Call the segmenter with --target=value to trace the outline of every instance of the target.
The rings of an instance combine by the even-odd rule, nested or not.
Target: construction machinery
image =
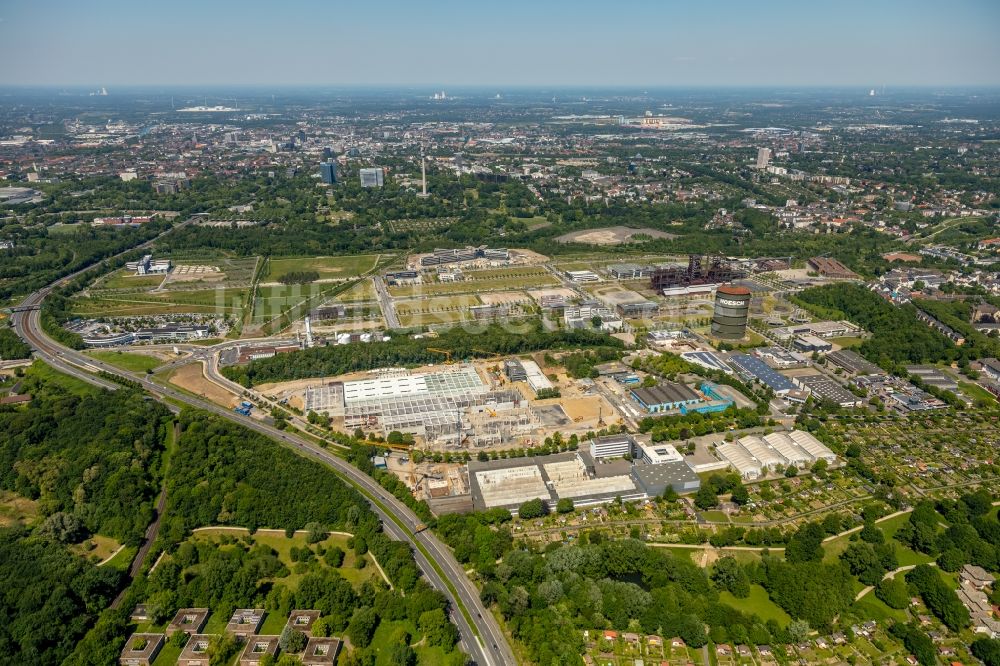
[[[429,351],[444,354],[446,357],[445,365],[450,365],[454,363],[452,359],[452,355],[451,351],[443,349],[427,347],[427,351]]]

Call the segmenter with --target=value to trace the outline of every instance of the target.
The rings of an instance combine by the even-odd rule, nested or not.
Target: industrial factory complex
[[[560,499],[571,499],[576,507],[600,504],[619,499],[626,501],[661,496],[669,487],[679,494],[691,493],[700,489],[701,481],[697,472],[729,468],[750,481],[781,473],[790,465],[804,469],[821,459],[832,465],[837,463],[837,456],[808,432],[794,430],[758,436],[747,436],[732,442],[720,442],[716,448],[717,461],[697,462],[679,452],[673,445],[665,443],[641,444],[629,434],[599,437],[577,451],[539,457],[468,463],[472,505],[477,510],[504,508],[514,511],[527,500],[541,499],[553,508]]]
[[[629,435],[616,435],[594,439],[589,446],[575,451],[538,458],[528,458],[511,461],[471,462],[469,468],[473,506],[478,510],[501,507],[513,510],[526,501],[540,499],[554,507],[559,499],[571,499],[577,507],[605,503],[614,499],[635,500],[661,495],[669,486],[679,493],[695,492],[700,486],[700,479],[672,445],[643,446]]]

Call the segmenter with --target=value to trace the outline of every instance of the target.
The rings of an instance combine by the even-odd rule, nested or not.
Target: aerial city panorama
[[[995,0],[683,3],[676,0],[322,3],[312,0],[143,3],[48,0],[0,5],[0,666],[595,666],[1000,665],[1000,5]]]

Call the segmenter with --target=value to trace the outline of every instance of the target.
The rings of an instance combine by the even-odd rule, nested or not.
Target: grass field
[[[466,319],[460,311],[447,312],[446,311],[432,313],[399,315],[398,318],[401,326],[408,327],[431,326],[445,324],[451,324],[462,321]]]
[[[281,579],[280,582],[294,589],[303,575],[295,573],[296,564],[292,561],[290,552],[292,547],[302,548],[307,546],[306,534],[297,533],[291,538],[286,537],[283,532],[267,531],[260,530],[250,537],[254,543],[266,545],[274,549],[278,554],[279,558],[291,571],[290,575]],[[341,575],[355,586],[359,586],[365,581],[380,575],[370,554],[363,555],[368,564],[364,569],[355,568],[356,557],[352,550],[347,547],[348,536],[333,534],[323,541],[313,546],[314,550],[318,547],[327,548],[338,546],[345,551],[344,564],[338,570]],[[202,540],[215,540],[221,535],[241,537],[248,535],[246,530],[234,530],[213,528],[195,532],[192,538]],[[317,558],[320,567],[328,568],[321,558]]]
[[[863,342],[863,338],[850,336],[844,337],[831,338],[828,340],[832,343],[840,346],[846,348],[854,347],[859,345]]]
[[[975,383],[964,381],[959,381],[958,384],[962,392],[974,400],[981,399],[991,403],[997,402],[996,397]]]
[[[371,280],[364,280],[354,285],[345,291],[337,295],[334,299],[336,302],[345,303],[372,301],[376,300],[376,294],[374,286]]]
[[[762,586],[751,585],[749,598],[739,600],[727,591],[720,592],[720,601],[728,604],[744,612],[756,614],[765,621],[772,619],[776,620],[780,626],[785,627],[791,620],[790,616],[782,609],[769,599],[767,592]]]
[[[379,625],[373,637],[371,645],[377,648],[381,654],[385,654],[394,641],[400,631],[404,630],[413,637],[418,636],[416,628],[410,621],[382,621]],[[444,662],[445,654],[441,648],[427,646],[418,640],[418,644],[411,643],[417,655],[417,666],[435,666]],[[376,660],[376,666],[391,663],[380,658]]]
[[[70,549],[77,554],[95,562],[101,562],[117,551],[120,545],[115,539],[101,535],[94,535],[82,543],[73,545]]]
[[[835,562],[850,544],[852,536],[857,538],[857,532],[847,535],[843,535],[824,543],[824,562]],[[933,561],[932,557],[919,553],[896,541],[892,541],[896,547],[896,554],[899,566],[919,564]],[[896,533],[909,519],[909,514],[905,513],[876,524],[888,539],[892,539]]]
[[[176,646],[169,641],[166,641],[157,657],[153,662],[153,666],[175,666],[178,662],[182,648]]]
[[[336,279],[356,277],[374,268],[381,255],[360,255],[356,256],[275,258],[270,259],[266,281],[276,281],[291,272],[314,271],[318,273],[320,279]]]
[[[151,293],[134,293],[77,298],[72,300],[74,313],[83,317],[131,316],[185,313],[218,314],[238,314],[242,309],[247,297],[246,289],[220,287],[213,289],[181,290]]]
[[[74,377],[58,372],[48,365],[41,361],[36,361],[27,369],[27,374],[40,380],[47,385],[56,385],[76,395],[84,395],[93,393],[97,390],[94,386]]]
[[[123,269],[112,274],[102,281],[96,288],[101,289],[146,289],[156,287],[163,282],[164,275],[144,275],[140,276]]]
[[[474,295],[456,295],[452,296],[402,301],[396,302],[396,309],[399,314],[406,314],[436,312],[460,309],[479,304],[481,299]]]
[[[123,369],[134,372],[146,372],[162,365],[165,362],[154,357],[141,354],[119,351],[91,351],[86,353],[98,360],[111,364]]]
[[[32,524],[38,517],[38,502],[9,491],[0,491],[0,527],[8,527],[14,525]]]
[[[80,230],[85,228],[89,225],[79,224],[66,224],[58,223],[47,227],[47,235],[53,236],[54,235],[70,235],[75,234]]]
[[[131,546],[121,549],[105,566],[124,571],[128,569],[139,549]]]
[[[254,302],[253,323],[260,324],[279,316],[288,309],[320,296],[337,288],[339,285],[335,283],[314,284],[309,285],[267,286],[258,288],[257,297]]]

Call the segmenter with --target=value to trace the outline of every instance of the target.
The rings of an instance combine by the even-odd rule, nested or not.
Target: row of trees
[[[314,348],[253,361],[248,366],[232,366],[223,370],[227,377],[246,386],[266,382],[335,375],[376,368],[428,364],[442,361],[441,350],[447,350],[453,359],[482,358],[496,354],[507,355],[550,349],[567,349],[593,347],[623,347],[621,342],[602,333],[584,330],[544,331],[539,323],[533,323],[518,331],[511,331],[499,325],[486,326],[476,333],[460,329],[452,329],[433,339],[415,339],[407,337],[396,337],[385,343],[358,343]]]
[[[756,409],[740,408],[733,404],[721,412],[709,413],[691,412],[657,417],[651,416],[643,418],[639,424],[641,432],[652,434],[653,441],[669,441],[689,438],[716,432],[723,432],[731,427],[748,428],[763,425],[764,421]]]

